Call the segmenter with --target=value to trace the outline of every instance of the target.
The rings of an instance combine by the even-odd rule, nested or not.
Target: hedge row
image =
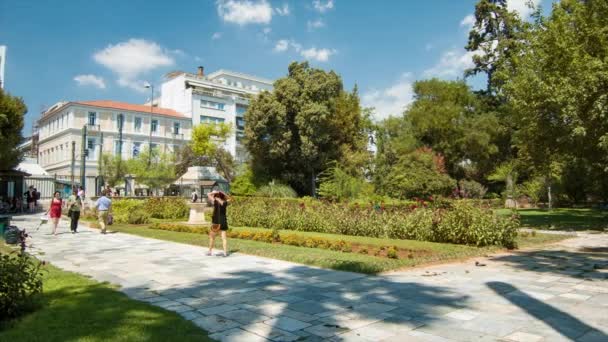
[[[189,208],[185,199],[180,198],[152,197],[144,200],[136,199],[114,199],[112,202],[112,213],[114,222],[118,223],[141,224],[145,224],[150,222],[150,218],[167,219],[184,219],[188,218]],[[96,211],[88,211],[85,217],[90,218],[96,215]]]
[[[515,239],[519,221],[518,217],[499,217],[490,210],[478,207],[466,200],[451,201],[449,205],[435,206],[431,203],[426,205],[419,205],[412,209],[388,211],[357,207],[334,203],[314,201],[309,202],[280,199],[252,198],[235,198],[229,211],[228,217],[230,225],[316,232],[386,238],[406,239],[474,245],[478,246],[499,245],[511,248],[515,247]]]
[[[335,240],[318,237],[308,237],[292,233],[280,233],[276,230],[260,231],[238,230],[238,231],[229,230],[226,235],[231,238],[259,241],[267,243],[277,243],[294,246],[312,248],[326,249],[348,253],[355,252],[352,244],[343,240]],[[203,228],[177,224],[167,224],[157,223],[150,226],[150,228],[155,229],[178,232],[185,232],[203,234],[208,234],[208,228]],[[374,246],[366,246],[356,251],[363,254],[371,254],[377,256],[385,256],[389,258],[397,259],[399,249],[394,246],[381,247],[375,249]]]

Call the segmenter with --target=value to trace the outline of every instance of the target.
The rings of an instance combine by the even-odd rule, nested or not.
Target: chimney
[[[199,66],[198,69],[197,75],[201,77],[205,76],[204,75],[204,68],[203,66]]]

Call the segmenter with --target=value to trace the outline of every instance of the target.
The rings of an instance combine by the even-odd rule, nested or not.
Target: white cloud
[[[274,51],[279,52],[283,52],[288,50],[289,46],[289,40],[283,39],[278,41],[277,42],[274,48]]]
[[[465,27],[469,30],[472,28],[475,23],[476,20],[474,15],[470,14],[464,17],[460,24],[461,27]]]
[[[385,89],[373,89],[367,92],[362,95],[362,103],[364,107],[375,107],[374,118],[379,121],[387,118],[390,116],[400,116],[409,104],[413,101],[414,95],[412,84],[412,75],[409,73],[404,73],[397,82]]]
[[[79,86],[92,86],[96,87],[100,89],[105,89],[106,87],[104,80],[102,77],[97,76],[90,74],[81,74],[83,75],[78,75],[74,77],[74,81],[76,81],[77,82]]]
[[[217,32],[213,33],[213,34],[211,38],[213,40],[217,40],[221,38],[222,37],[222,33],[220,32]]]
[[[286,16],[290,14],[290,10],[289,7],[287,3],[284,3],[282,7],[278,8],[280,7],[275,8],[276,13],[280,16]]]
[[[465,69],[473,67],[473,56],[480,53],[473,51],[466,51],[460,52],[455,50],[451,50],[444,53],[441,57],[439,62],[434,66],[424,71],[424,76],[429,77],[448,78],[461,77]]]
[[[95,53],[93,57],[96,62],[104,66],[113,72],[118,76],[118,84],[125,87],[129,87],[138,91],[143,92],[142,81],[137,79],[147,72],[161,67],[174,65],[174,61],[169,52],[162,48],[157,43],[148,41],[141,39],[132,39],[113,45],[109,45],[104,49]]]
[[[315,29],[321,28],[325,26],[325,24],[323,20],[322,19],[318,19],[314,21],[308,21],[307,24],[308,30],[311,31]]]
[[[534,9],[538,7],[543,0],[507,0],[507,7],[509,11],[514,11],[518,13],[521,18],[525,19],[529,17],[532,13]],[[533,6],[533,8],[528,7],[530,2]]]
[[[324,2],[321,0],[313,0],[312,4],[314,9],[321,13],[323,13],[334,8],[333,0],[326,0],[328,1]]]
[[[301,51],[301,54],[304,58],[309,59],[315,60],[321,62],[325,62],[329,60],[329,58],[337,52],[335,49],[330,49],[324,48],[318,49],[314,47]]]
[[[266,24],[271,23],[273,11],[271,5],[265,0],[254,1],[246,0],[217,0],[217,6],[218,14],[224,21],[240,25],[255,24]]]

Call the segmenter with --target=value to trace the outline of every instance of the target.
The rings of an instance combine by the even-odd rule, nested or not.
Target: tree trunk
[[[548,202],[549,211],[550,209],[551,211],[553,207],[552,202],[552,196],[551,187],[551,183],[549,182],[547,186]]]
[[[313,198],[316,198],[316,191],[315,176],[314,167],[311,171],[311,191],[312,189],[311,193]]]

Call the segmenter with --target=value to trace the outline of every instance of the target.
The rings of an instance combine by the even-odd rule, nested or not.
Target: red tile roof
[[[131,104],[127,103],[108,100],[96,100],[92,101],[76,101],[72,103],[99,107],[140,112],[148,113],[152,113],[158,115],[163,115],[175,117],[180,118],[189,118],[181,113],[171,109],[164,108],[158,107],[154,107],[152,111],[150,106],[145,105]]]

